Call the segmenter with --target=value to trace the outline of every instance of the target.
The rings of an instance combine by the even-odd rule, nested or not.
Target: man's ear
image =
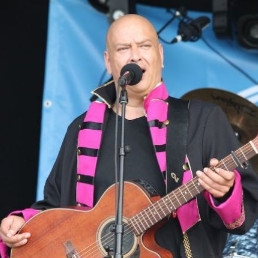
[[[159,44],[159,50],[161,58],[161,63],[163,69],[164,67],[164,59],[163,46],[162,44]]]
[[[112,73],[110,64],[109,55],[108,51],[105,51],[104,54],[104,59],[106,67],[108,74],[111,74]]]

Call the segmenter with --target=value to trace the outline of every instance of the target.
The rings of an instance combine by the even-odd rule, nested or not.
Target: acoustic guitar
[[[94,208],[87,210],[68,208],[58,208],[46,210],[39,213],[26,222],[20,232],[31,232],[31,237],[26,245],[11,249],[11,258],[87,258],[93,258],[114,257],[114,252],[113,248],[115,240],[114,226],[115,224],[115,207],[114,203],[116,191],[116,186],[112,185],[105,192]],[[199,194],[203,190],[197,176],[185,184],[174,190],[162,198],[158,197],[152,197],[147,191],[137,184],[130,182],[125,182],[124,187],[124,192],[123,223],[124,227],[122,247],[123,257],[160,258],[172,258],[173,256],[169,251],[159,246],[155,241],[155,232],[163,223],[166,217],[170,216],[173,211]],[[254,139],[221,160],[217,166],[230,171],[243,164],[258,153],[258,134]]]

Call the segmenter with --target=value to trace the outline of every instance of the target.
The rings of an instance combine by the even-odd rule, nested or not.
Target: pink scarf
[[[83,125],[79,133],[78,142],[78,162],[77,173],[78,179],[76,196],[78,205],[85,205],[89,207],[93,207],[94,201],[94,179],[98,157],[98,152],[100,148],[105,113],[107,106],[105,103],[96,101],[91,103],[84,119]],[[168,104],[166,101],[169,95],[163,82],[156,86],[152,91],[144,100],[144,106],[147,116],[147,120],[150,126],[150,130],[152,141],[154,146],[166,145],[167,127],[166,127],[168,112]],[[191,212],[182,212],[186,215],[180,216],[183,220],[181,226],[183,231],[196,223],[199,219],[199,214],[196,199],[184,205],[186,209],[191,207]],[[155,147],[157,159],[161,173],[166,172],[166,151],[158,151]],[[192,178],[192,173],[188,171],[186,181]],[[82,153],[83,148],[89,151],[84,153]],[[192,216],[194,210],[195,216]]]

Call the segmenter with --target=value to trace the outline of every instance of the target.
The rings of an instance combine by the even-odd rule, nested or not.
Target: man
[[[115,139],[117,113],[119,115],[118,122],[121,131],[121,104],[115,105],[116,97],[116,90],[122,91],[118,84],[121,69],[127,64],[132,63],[139,65],[143,73],[142,78],[136,85],[126,87],[128,98],[125,115],[125,143],[130,149],[125,158],[124,177],[125,181],[134,180],[154,190],[163,197],[197,176],[198,180],[193,189],[205,189],[202,193],[185,201],[170,215],[155,233],[157,243],[171,252],[174,258],[186,257],[203,258],[221,258],[228,232],[242,234],[250,228],[257,217],[258,211],[258,178],[249,166],[245,170],[240,167],[236,171],[238,157],[232,156],[233,168],[229,169],[224,163],[215,168],[219,160],[229,155],[231,151],[239,148],[239,144],[230,125],[221,109],[214,105],[192,100],[188,106],[169,96],[165,84],[162,80],[163,50],[154,28],[148,20],[138,15],[130,14],[120,18],[113,23],[107,33],[104,57],[107,70],[113,77],[114,83],[96,90],[95,93],[101,101],[94,101],[87,112],[74,120],[68,129],[55,164],[46,182],[44,193],[44,200],[37,202],[29,209],[14,212],[1,222],[1,240],[10,248],[21,246],[30,241],[30,232],[17,233],[21,226],[40,210],[78,205],[92,207],[97,204],[106,189],[116,182],[115,172],[117,167],[115,154],[121,143]],[[129,257],[141,256],[142,247],[136,249]],[[184,121],[171,136],[170,133],[183,116]],[[179,190],[179,195],[184,199],[188,192],[192,192],[189,186],[182,194]],[[183,154],[174,165],[169,163],[177,157],[177,152]],[[178,202],[178,197],[173,201]]]

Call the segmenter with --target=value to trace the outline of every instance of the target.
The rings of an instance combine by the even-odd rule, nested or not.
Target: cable
[[[161,41],[166,44],[172,44],[176,42],[172,40],[168,41],[166,40],[160,36],[160,33],[170,24],[176,19],[179,19],[179,26],[178,30],[179,34],[184,32],[185,39],[181,39],[184,41],[189,41],[193,42],[198,40],[201,39],[206,45],[206,46],[221,58],[231,66],[243,75],[254,84],[257,85],[258,83],[255,79],[234,63],[217,50],[201,35],[200,30],[195,31],[200,33],[195,34],[194,28],[188,27],[191,22],[194,26],[194,20],[188,16],[187,17],[186,10],[182,8],[181,7],[181,12],[179,11],[175,11],[167,10],[168,12],[172,14],[172,16],[162,27],[157,33],[160,40]],[[195,20],[202,18],[200,17]]]
[[[212,46],[211,45],[205,38],[201,37],[202,40],[206,45],[211,50],[219,56],[230,65],[242,74],[253,83],[256,85],[258,84],[258,81],[257,81],[243,70],[227,58]]]

